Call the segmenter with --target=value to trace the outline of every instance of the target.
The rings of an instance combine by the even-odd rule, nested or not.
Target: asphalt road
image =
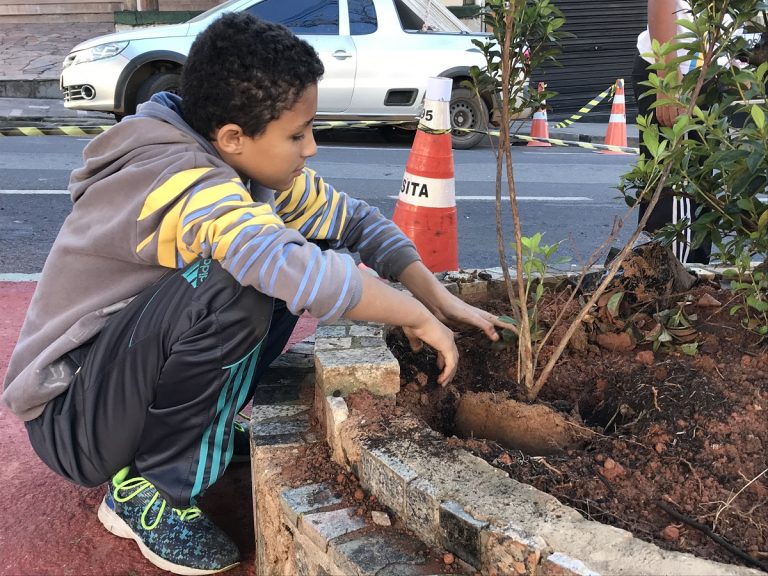
[[[635,156],[605,155],[575,148],[538,148],[515,146],[512,152],[524,236],[543,231],[546,243],[562,242],[562,253],[571,256],[575,264],[588,256],[610,234],[615,217],[625,214],[626,208],[615,187],[634,161]],[[51,245],[71,205],[66,189],[70,171],[80,165],[82,150],[89,140],[66,137],[11,137],[0,139],[0,274],[31,274],[40,272]],[[320,134],[318,155],[308,163],[335,186],[378,207],[387,217],[392,215],[410,148],[410,144],[392,144],[384,141],[374,131],[358,131],[347,134]],[[486,146],[466,151],[454,151],[459,238],[459,260],[462,267],[498,267],[495,225],[495,157],[491,148]],[[504,202],[505,235],[508,241],[513,240],[509,202]],[[635,218],[634,213],[619,238],[627,238]]]

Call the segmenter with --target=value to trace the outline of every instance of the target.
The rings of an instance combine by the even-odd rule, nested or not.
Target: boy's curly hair
[[[248,137],[261,134],[268,124],[294,105],[308,87],[318,82],[324,71],[323,65],[313,48],[282,25],[264,21],[247,13],[229,13],[224,15],[199,34],[192,46],[182,72],[181,85],[184,118],[190,126],[203,136],[209,137],[221,126],[230,123],[238,124]]]

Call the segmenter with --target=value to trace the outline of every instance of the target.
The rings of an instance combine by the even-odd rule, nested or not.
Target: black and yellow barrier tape
[[[57,136],[61,135],[68,136],[90,136],[97,135],[109,129],[113,125],[100,125],[96,126],[62,126],[40,127],[0,127],[0,136]]]
[[[602,151],[608,151],[629,154],[639,154],[639,148],[583,142],[565,140],[550,138],[545,138],[517,135],[512,135],[510,137],[529,142],[533,141],[550,143],[556,146],[577,147],[591,150]],[[495,136],[498,136],[498,132],[496,132]]]
[[[97,135],[108,130],[113,125],[96,125],[92,126],[61,126],[39,127],[0,127],[0,136],[81,136],[79,137]],[[557,146],[578,147],[593,150],[603,150],[633,154],[639,154],[638,148],[573,141],[550,138],[543,138],[517,135],[513,134],[511,138],[527,141],[534,141],[547,142]],[[359,128],[375,126],[395,125],[414,125],[416,122],[354,121],[316,121],[314,130],[323,130],[337,128]],[[441,134],[449,132],[445,130],[427,130],[423,127],[419,129],[434,134]],[[499,130],[486,132],[491,136],[499,137]],[[455,131],[468,132],[482,132],[477,130],[457,129]]]
[[[0,136],[88,136],[97,135],[108,130],[113,125],[73,126],[62,125],[60,126],[36,127],[0,127]],[[417,121],[408,122],[370,121],[321,121],[315,121],[314,130],[324,130],[336,128],[361,128],[375,126],[411,124],[415,126]]]
[[[603,101],[608,94],[612,94],[615,90],[615,85],[612,85],[598,95],[598,96],[591,100],[576,113],[567,119],[560,122],[554,125],[554,128],[563,128],[568,126],[579,120],[582,116],[590,111],[598,104]]]

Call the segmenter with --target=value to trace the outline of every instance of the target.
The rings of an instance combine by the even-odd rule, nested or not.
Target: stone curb
[[[338,395],[325,397],[326,440],[333,450],[333,459],[352,468],[366,487],[424,542],[444,547],[485,574],[516,574],[597,576],[601,574],[654,575],[658,574],[743,576],[760,574],[758,570],[700,559],[690,554],[667,551],[633,537],[629,532],[585,519],[576,511],[558,502],[554,497],[511,479],[507,474],[465,451],[449,447],[444,438],[411,416],[389,421],[387,435],[369,440],[358,417],[351,417],[343,399]],[[446,274],[443,279],[449,289],[466,300],[477,301],[489,295],[506,293],[499,268]],[[325,350],[346,350],[350,355],[349,365],[354,365],[358,358],[348,340],[350,322],[318,329],[316,346]],[[355,379],[339,370],[340,382],[327,377],[323,388],[350,391],[363,384],[347,385]],[[716,277],[721,269],[696,269],[698,275]],[[317,353],[316,367],[319,372],[325,370],[325,355]],[[334,365],[344,364],[334,357]]]
[[[429,576],[439,571],[423,542],[394,526],[378,526],[355,514],[356,508],[343,508],[341,497],[328,485],[319,483],[286,488],[282,471],[299,465],[298,447],[323,440],[310,431],[310,405],[305,402],[312,379],[312,350],[315,345],[313,336],[294,346],[275,361],[263,376],[253,406],[251,420],[251,441],[254,514],[258,573],[263,576],[291,574],[337,576]],[[382,336],[382,328],[349,324],[342,330],[318,329],[321,334],[339,334],[350,340]],[[468,574],[473,571],[458,559],[455,574]],[[289,388],[280,395],[274,391],[258,392],[264,388]],[[341,397],[335,398],[331,398],[347,408]],[[281,400],[265,404],[259,402],[277,398]]]

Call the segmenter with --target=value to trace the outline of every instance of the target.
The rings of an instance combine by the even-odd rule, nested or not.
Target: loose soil
[[[740,325],[741,316],[728,314],[735,301],[730,292],[712,284],[695,286],[688,294],[672,296],[665,307],[683,300],[694,329],[680,332],[677,346],[655,350],[644,338],[654,327],[655,302],[632,301],[631,320],[613,308],[613,319],[604,301],[560,360],[535,405],[562,416],[571,428],[580,432],[569,447],[555,447],[545,455],[533,455],[490,434],[458,435],[456,418],[464,397],[475,402],[474,422],[491,419],[494,403],[512,421],[505,402],[524,402],[524,392],[516,382],[516,348],[493,349],[483,334],[464,332],[457,336],[461,357],[458,375],[446,389],[437,385],[434,352],[412,353],[401,332],[393,331],[387,339],[401,366],[402,389],[397,398],[398,405],[422,417],[430,426],[517,479],[550,494],[594,520],[619,527],[665,549],[681,551],[720,562],[751,565],[704,533],[709,531],[765,566],[768,560],[768,348]],[[565,297],[557,294],[544,297],[540,318],[544,327],[553,320]],[[509,314],[509,302],[497,300],[481,306],[498,314]],[[698,351],[692,356],[681,352],[680,342],[698,342]],[[540,422],[527,420],[522,430],[536,430]]]

